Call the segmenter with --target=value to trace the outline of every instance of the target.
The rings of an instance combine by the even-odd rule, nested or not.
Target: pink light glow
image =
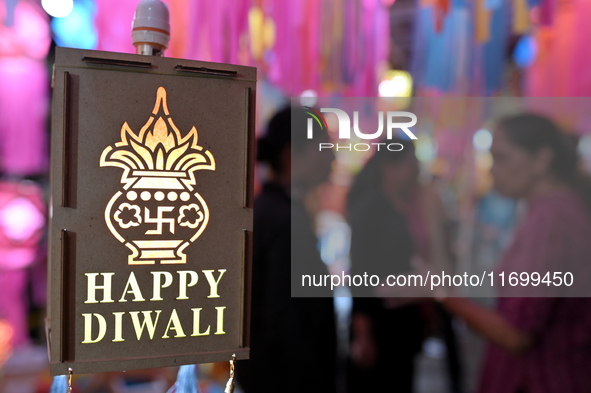
[[[0,210],[0,225],[8,238],[14,241],[19,242],[25,241],[35,234],[40,229],[45,225],[45,218],[39,211],[36,206],[27,199],[23,198],[18,198],[13,200]]]
[[[47,71],[43,63],[39,61],[24,57],[4,57],[0,56],[0,120],[0,133],[2,140],[0,147],[0,170],[10,174],[23,175],[39,173],[46,169],[48,161],[46,150],[46,118],[49,105]]]

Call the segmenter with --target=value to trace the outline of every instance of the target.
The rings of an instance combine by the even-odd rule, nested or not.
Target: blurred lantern
[[[73,0],[42,0],[41,3],[44,10],[51,16],[56,18],[60,18],[68,16],[72,11],[74,7]]]
[[[13,242],[22,242],[28,239],[44,225],[45,221],[44,217],[38,209],[29,199],[18,197],[10,202],[0,210],[0,225],[3,229],[7,237]]]
[[[526,68],[532,65],[535,60],[537,53],[537,44],[534,36],[528,35],[523,35],[518,41],[513,52],[513,59],[515,63],[521,68]]]
[[[94,24],[95,6],[91,0],[77,0],[74,4],[72,11],[65,17],[53,19],[51,26],[54,33],[56,43],[60,46],[65,47],[69,47],[83,49],[95,49],[98,42],[98,34]]]
[[[492,135],[489,130],[484,129],[480,129],[474,134],[473,139],[473,145],[476,150],[480,152],[485,152],[489,150],[492,144]]]
[[[378,90],[380,97],[410,97],[412,94],[412,77],[408,72],[400,70],[388,70],[384,75],[379,85]]]

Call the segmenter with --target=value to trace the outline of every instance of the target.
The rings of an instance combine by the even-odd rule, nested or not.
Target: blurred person
[[[332,393],[336,392],[336,329],[332,293],[328,287],[310,288],[314,295],[325,296],[320,298],[292,298],[292,285],[296,296],[307,295],[296,289],[302,273],[319,275],[328,273],[320,257],[311,219],[306,212],[303,201],[308,192],[328,179],[334,154],[328,151],[318,152],[318,142],[328,142],[327,131],[315,130],[313,140],[306,139],[306,116],[303,110],[286,108],[274,115],[269,124],[266,135],[259,139],[257,147],[257,160],[269,164],[272,178],[263,186],[261,194],[255,199],[254,222],[254,240],[252,282],[251,349],[250,360],[238,363],[237,378],[245,393],[285,392]],[[301,132],[291,132],[292,116],[294,124],[301,125]]]
[[[572,144],[549,119],[535,114],[520,114],[500,120],[490,149],[494,160],[492,172],[496,189],[503,195],[516,199],[527,199],[527,212],[516,230],[512,243],[505,252],[497,270],[506,272],[535,272],[580,270],[581,276],[574,278],[581,280],[590,279],[587,275],[591,257],[591,183],[579,172],[577,154]],[[553,298],[542,292],[528,292],[532,297],[499,297],[495,311],[485,308],[467,299],[453,297],[441,298],[442,303],[449,311],[462,318],[489,341],[480,378],[479,393],[569,393],[588,392],[591,387],[591,298]],[[500,295],[510,296],[516,292],[505,292]]]
[[[450,258],[445,231],[445,214],[442,203],[434,188],[421,186],[418,180],[419,168],[413,143],[405,140],[391,140],[402,146],[402,150],[396,152],[385,150],[376,151],[355,179],[347,198],[347,212],[352,231],[351,246],[351,275],[376,275],[383,280],[389,275],[405,273],[412,269],[412,259],[416,256],[437,262],[442,270],[450,268]],[[373,287],[353,287],[353,304],[351,334],[351,359],[348,378],[349,392],[382,391],[413,392],[414,358],[421,351],[423,339],[427,332],[428,322],[438,324],[447,346],[448,362],[452,391],[457,392],[461,390],[460,367],[455,337],[451,324],[451,317],[441,309],[433,308],[433,304],[420,299],[382,299],[373,297]]]

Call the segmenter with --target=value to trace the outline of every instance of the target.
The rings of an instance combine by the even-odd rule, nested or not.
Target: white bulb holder
[[[162,56],[165,49],[167,49],[170,38],[170,28],[168,7],[160,0],[141,0],[137,6],[132,26],[132,40],[138,54]]]

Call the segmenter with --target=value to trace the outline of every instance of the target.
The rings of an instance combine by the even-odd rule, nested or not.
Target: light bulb
[[[73,9],[74,5],[73,0],[42,0],[41,3],[44,10],[51,16],[57,18],[61,18],[66,16],[70,14]]]

